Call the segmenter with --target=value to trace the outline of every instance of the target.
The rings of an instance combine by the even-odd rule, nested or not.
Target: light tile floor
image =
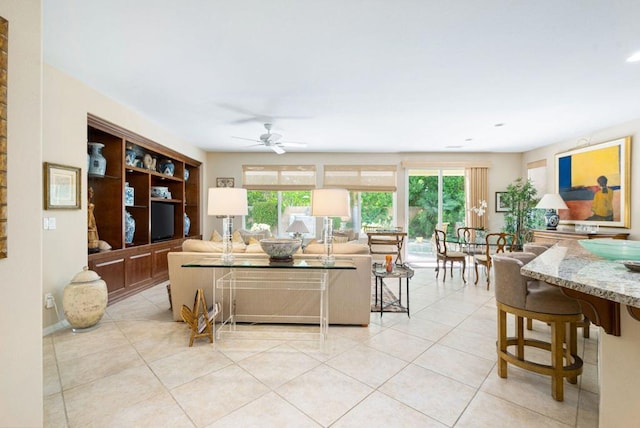
[[[192,348],[188,347],[189,330],[183,323],[172,322],[165,285],[157,286],[109,307],[98,328],[78,335],[66,329],[44,337],[44,393],[45,427],[317,427],[321,426],[342,427],[447,427],[597,427],[598,421],[597,328],[591,327],[591,339],[580,339],[579,351],[585,362],[584,372],[576,386],[565,382],[565,402],[552,400],[550,379],[510,366],[508,380],[496,375],[496,311],[493,290],[486,291],[484,283],[463,285],[457,272],[445,282],[436,281],[433,269],[419,269],[411,283],[411,319],[406,314],[372,313],[369,327],[331,327],[325,343],[281,339],[274,337],[239,340],[226,335],[212,346],[206,339],[198,339]],[[536,322],[532,336],[547,337],[548,326]]]

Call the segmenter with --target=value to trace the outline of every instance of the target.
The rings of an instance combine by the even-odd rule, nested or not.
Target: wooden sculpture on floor
[[[186,324],[188,324],[191,330],[191,334],[189,344],[190,348],[192,346],[195,338],[204,337],[209,338],[210,343],[213,343],[213,323],[219,311],[218,305],[216,304],[209,308],[207,306],[204,294],[204,290],[200,288],[196,292],[193,309],[183,305],[181,309],[181,315]]]

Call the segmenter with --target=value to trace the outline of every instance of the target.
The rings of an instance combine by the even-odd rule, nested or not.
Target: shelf
[[[92,174],[88,173],[88,179],[105,179],[118,180],[121,178],[119,177],[108,175],[102,175]]]
[[[151,197],[150,200],[153,201],[157,202],[176,203],[181,203],[184,202],[180,199],[171,199],[163,198]]]
[[[110,303],[150,286],[168,279],[168,267],[167,252],[181,249],[186,213],[191,219],[190,233],[195,237],[201,234],[199,217],[200,206],[200,162],[176,151],[88,113],[87,122],[87,141],[104,144],[102,154],[106,161],[106,175],[88,174],[88,182],[93,191],[94,214],[100,239],[110,244],[113,251],[88,255],[90,264],[98,270],[107,283]],[[151,233],[155,218],[152,208],[155,204],[172,212],[174,233],[172,238],[158,243],[152,242]],[[127,158],[127,149],[131,145],[136,153],[136,160],[145,155],[150,155],[160,162],[171,161],[175,167],[174,175],[167,175],[155,170],[148,169],[138,162],[135,166],[127,163],[132,157]],[[132,243],[125,244],[125,211],[135,219],[136,227]],[[167,187],[172,198],[153,197],[151,191],[154,186]],[[133,205],[124,205],[126,182],[134,190],[135,198],[126,200]],[[184,169],[188,168],[193,181],[188,184],[184,181]],[[183,206],[188,198],[191,206],[187,208]]]
[[[183,182],[183,179],[179,177],[166,175],[158,172],[149,170],[144,171],[148,171],[151,175],[159,178],[162,180],[167,180],[179,182]]]

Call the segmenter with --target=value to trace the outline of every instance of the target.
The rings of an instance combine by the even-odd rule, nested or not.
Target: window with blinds
[[[243,187],[250,190],[308,190],[316,188],[316,169],[315,165],[243,165]]]
[[[397,165],[324,165],[324,174],[323,187],[336,187],[356,191],[366,191],[395,192],[397,189]]]

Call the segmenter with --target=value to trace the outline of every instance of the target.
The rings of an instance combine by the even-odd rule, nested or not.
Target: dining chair
[[[503,253],[506,251],[513,252],[516,240],[515,233],[497,232],[495,233],[490,233],[485,236],[485,243],[482,254],[477,254],[474,258],[475,280],[474,284],[477,285],[479,277],[478,268],[479,265],[483,265],[486,279],[487,290],[489,289],[490,283],[490,271],[492,264],[491,259],[493,254]]]
[[[443,281],[446,281],[446,263],[450,262],[451,277],[453,277],[453,262],[460,262],[462,265],[461,273],[463,282],[467,283],[465,278],[466,260],[466,256],[463,252],[457,251],[450,251],[447,247],[447,242],[446,233],[436,228],[434,232],[436,251],[436,278],[438,278],[440,267],[440,261],[442,261],[444,270]]]

